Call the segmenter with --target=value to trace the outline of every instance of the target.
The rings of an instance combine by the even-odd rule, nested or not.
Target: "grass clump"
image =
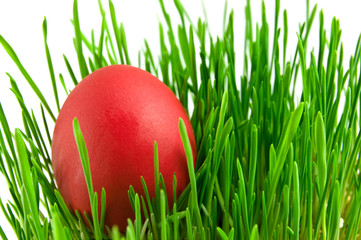
[[[188,160],[190,184],[173,205],[168,207],[157,160],[157,145],[155,145],[155,166],[156,196],[155,201],[149,197],[146,182],[142,179],[146,196],[139,195],[130,187],[129,198],[135,212],[135,222],[129,220],[126,232],[121,234],[116,228],[104,227],[105,193],[93,193],[86,147],[77,120],[74,121],[74,133],[83,165],[94,215],[98,214],[98,204],[102,204],[100,222],[96,221],[88,228],[80,214],[70,212],[56,188],[52,172],[49,151],[51,140],[47,120],[55,121],[56,117],[35,82],[27,72],[14,51],[1,35],[0,42],[40,100],[42,116],[35,116],[27,107],[15,80],[10,76],[11,88],[22,109],[23,128],[11,132],[4,112],[0,103],[0,170],[7,182],[12,198],[7,204],[0,201],[1,209],[19,239],[103,239],[111,237],[116,239],[359,239],[361,219],[360,167],[361,139],[360,127],[361,53],[361,37],[347,66],[343,66],[343,53],[340,24],[336,18],[332,19],[330,36],[325,35],[323,11],[319,12],[319,52],[307,51],[307,42],[314,20],[318,13],[316,5],[311,11],[307,0],[307,19],[300,26],[297,45],[292,60],[286,61],[288,37],[287,10],[283,12],[284,26],[279,28],[280,0],[275,1],[275,28],[271,37],[267,20],[265,4],[262,5],[262,21],[254,27],[250,1],[248,0],[245,10],[244,66],[239,66],[235,61],[234,20],[233,12],[225,10],[223,35],[215,38],[209,33],[208,23],[200,18],[196,24],[192,23],[180,0],[174,1],[182,23],[175,28],[162,0],[158,0],[165,18],[159,26],[160,56],[153,56],[150,45],[145,40],[145,51],[139,52],[138,66],[156,75],[175,93],[189,113],[195,134],[198,153],[195,169],[184,123],[180,119],[179,130]],[[69,78],[75,86],[78,82],[75,72],[79,71],[82,78],[97,69],[110,64],[131,64],[124,26],[118,23],[113,3],[109,0],[109,10],[105,10],[99,0],[102,23],[98,42],[92,34],[90,39],[80,29],[77,1],[74,0],[73,22],[75,33],[74,43],[79,66],[72,66],[65,55],[64,60],[69,73]],[[59,91],[47,42],[47,24],[45,19],[43,26],[45,48],[57,111],[60,109]],[[297,79],[303,83],[299,101],[295,95]],[[59,81],[68,95],[63,75],[59,75]],[[236,69],[244,70],[239,78],[236,74]],[[0,227],[0,235],[6,240],[6,235]],[[343,96],[346,103],[340,104]]]

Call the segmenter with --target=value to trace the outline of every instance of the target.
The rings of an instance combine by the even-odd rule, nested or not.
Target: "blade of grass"
[[[50,52],[47,41],[47,22],[46,18],[44,18],[43,25],[43,31],[44,41],[46,56],[48,64],[49,71],[52,84],[53,90],[54,95],[57,108],[58,112],[60,111],[60,107],[58,93],[57,87],[55,79],[55,75],[52,61],[51,57]]]
[[[56,120],[55,116],[51,110],[51,109],[42,93],[36,84],[25,69],[23,65],[21,63],[18,57],[13,49],[3,37],[4,36],[0,35],[0,43],[4,48],[9,55],[17,66],[22,74],[25,78],[37,96],[44,106],[50,116],[55,123],[55,119]]]
[[[89,71],[85,60],[82,48],[82,40],[80,26],[78,8],[78,1],[76,0],[74,0],[73,7],[73,22],[75,35],[75,39],[74,39],[76,54],[77,52],[78,62],[82,79],[89,75]]]
[[[95,237],[97,239],[101,239],[101,231],[99,223],[98,214],[98,205],[97,194],[98,193],[94,192],[92,181],[92,176],[90,166],[88,153],[85,141],[81,132],[80,127],[78,120],[74,117],[73,125],[74,135],[76,142],[80,158],[83,168],[86,184],[88,189],[90,202],[93,218],[93,222]]]
[[[109,9],[111,17],[112,27],[113,25],[113,31],[116,41],[117,46],[118,48],[118,52],[121,64],[123,64],[125,63],[123,55],[123,48],[121,34],[120,29],[119,29],[116,17],[114,5],[112,1],[110,0],[109,1]]]
[[[51,224],[53,228],[53,236],[54,240],[62,240],[69,239],[66,234],[59,216],[60,214],[59,210],[56,204],[52,207],[52,224]]]
[[[40,221],[39,218],[39,214],[38,201],[35,194],[35,187],[33,183],[33,176],[31,175],[31,171],[28,159],[26,147],[24,141],[22,137],[19,129],[15,129],[15,142],[18,158],[17,158],[20,169],[21,176],[26,195],[25,196],[29,202],[29,206],[35,227],[36,234],[38,239],[43,239]]]
[[[180,117],[179,122],[179,130],[187,160],[187,163],[190,180],[191,186],[191,195],[192,195],[191,199],[192,201],[190,205],[191,205],[194,210],[193,212],[195,215],[196,220],[198,228],[200,229],[204,226],[203,225],[199,209],[199,206],[197,200],[198,199],[197,194],[197,188],[195,174],[193,164],[193,158],[192,149],[189,140],[186,127],[184,122]]]

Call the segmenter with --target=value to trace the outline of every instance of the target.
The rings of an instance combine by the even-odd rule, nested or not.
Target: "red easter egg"
[[[184,190],[189,181],[186,158],[178,127],[179,118],[182,118],[186,126],[193,153],[194,164],[196,160],[196,146],[193,130],[186,112],[180,102],[169,88],[156,77],[145,71],[138,68],[124,65],[114,65],[99,69],[84,78],[71,92],[62,107],[56,122],[52,142],[52,162],[54,174],[58,188],[65,201],[72,210],[78,210],[82,213],[86,212],[90,215],[91,211],[89,197],[82,166],[75,140],[73,130],[73,119],[77,117],[87,147],[94,190],[98,195],[99,203],[102,187],[106,192],[106,207],[105,224],[109,226],[117,225],[123,232],[127,225],[127,218],[135,219],[128,197],[128,189],[131,184],[140,195],[144,193],[141,181],[141,175],[145,179],[151,197],[155,195],[154,170],[154,141],[158,143],[159,166],[160,172],[164,178],[168,200],[172,205],[173,199],[173,174],[177,176],[177,187],[176,191],[178,195]]]

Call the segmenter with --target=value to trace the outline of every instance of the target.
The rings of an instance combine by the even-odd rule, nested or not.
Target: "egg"
[[[127,218],[134,220],[134,214],[128,196],[129,185],[133,186],[135,191],[144,195],[141,179],[142,175],[147,183],[150,196],[154,198],[155,192],[154,169],[154,143],[158,143],[159,170],[164,179],[169,204],[173,204],[173,175],[176,174],[177,180],[176,194],[179,196],[189,183],[186,155],[182,144],[178,126],[179,119],[182,118],[185,124],[191,145],[195,164],[197,154],[194,133],[188,116],[183,106],[172,91],[162,82],[150,73],[135,67],[124,65],[113,65],[98,69],[83,79],[71,92],[61,108],[55,124],[52,140],[52,163],[54,175],[58,188],[63,198],[70,209],[91,215],[90,201],[83,170],[73,131],[73,119],[77,118],[87,147],[94,191],[100,196],[103,187],[106,192],[106,205],[105,224],[111,227],[116,224],[123,232],[127,225]]]

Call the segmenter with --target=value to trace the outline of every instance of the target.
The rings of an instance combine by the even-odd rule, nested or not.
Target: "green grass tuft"
[[[279,26],[282,2],[275,0],[274,29],[269,28],[265,3],[261,7],[262,21],[256,24],[252,18],[251,0],[247,1],[245,12],[245,30],[243,66],[236,62],[235,42],[234,15],[225,1],[222,35],[215,37],[210,34],[207,18],[193,22],[180,0],[173,1],[182,22],[175,27],[163,1],[159,0],[164,19],[159,24],[160,56],[153,55],[151,46],[145,39],[144,50],[138,53],[138,65],[161,79],[177,96],[189,114],[195,134],[198,153],[196,167],[193,166],[193,156],[183,120],[179,119],[179,131],[187,159],[190,183],[178,199],[175,193],[177,178],[173,179],[173,203],[168,203],[164,180],[158,166],[158,144],[154,144],[155,197],[150,196],[146,182],[141,178],[144,194],[136,193],[130,185],[128,196],[136,216],[134,220],[128,219],[127,231],[122,233],[115,227],[104,226],[106,192],[96,193],[93,189],[87,150],[78,121],[74,119],[74,135],[82,162],[92,210],[92,216],[70,211],[57,189],[52,171],[50,153],[51,137],[47,119],[56,120],[56,115],[8,42],[0,34],[0,42],[39,99],[42,116],[37,116],[28,108],[14,78],[9,74],[11,89],[22,110],[23,127],[11,132],[6,116],[0,103],[0,170],[7,183],[11,198],[7,203],[0,201],[1,211],[19,239],[177,239],[358,239],[361,228],[361,197],[360,180],[361,160],[360,104],[361,78],[361,35],[347,66],[343,64],[340,22],[335,17],[332,21],[330,34],[326,35],[324,14],[307,1],[307,15],[297,34],[297,45],[291,60],[286,58],[290,51],[288,43],[288,11],[283,10],[283,27]],[[67,83],[78,84],[77,73],[83,78],[96,69],[112,64],[131,64],[124,25],[118,22],[114,4],[109,0],[109,9],[103,9],[102,0],[98,1],[102,22],[99,36],[81,32],[78,5],[77,0],[73,4],[74,47],[79,66],[73,66],[64,54],[64,62],[69,73],[56,77],[47,41],[47,20],[43,21],[43,35],[46,56],[57,112],[60,108],[58,83],[68,95]],[[307,44],[316,14],[320,15],[318,52],[308,50]],[[0,226],[0,237],[7,238]],[[300,100],[294,95],[299,90]],[[299,80],[303,89],[297,89]]]

